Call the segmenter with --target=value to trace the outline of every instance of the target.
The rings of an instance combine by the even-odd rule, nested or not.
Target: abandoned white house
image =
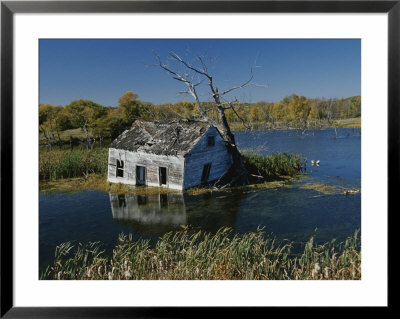
[[[189,121],[182,121],[178,123],[167,124],[152,122],[135,121],[131,128],[125,131],[111,143],[109,147],[108,170],[108,182],[136,185],[159,186],[182,190],[211,181],[219,179],[230,167],[232,163],[232,156],[228,153],[225,143],[218,130],[207,122]]]

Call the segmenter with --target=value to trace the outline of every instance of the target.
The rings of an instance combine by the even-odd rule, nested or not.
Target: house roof
[[[137,151],[161,155],[186,155],[196,144],[211,126],[208,122],[192,121],[183,121],[172,123],[149,122],[139,121],[135,121],[130,129],[125,131],[112,142],[109,147],[117,149],[122,149],[130,151]]]

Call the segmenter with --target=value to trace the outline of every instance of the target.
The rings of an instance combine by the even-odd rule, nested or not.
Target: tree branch
[[[245,82],[241,85],[232,87],[231,88],[220,93],[218,94],[222,96],[234,90],[246,87],[246,86],[250,85],[254,77],[253,71],[253,67],[251,67],[250,76],[250,78]]]
[[[174,79],[175,79],[184,83],[185,83],[188,88],[187,92],[195,99],[197,108],[200,113],[204,118],[206,120],[214,126],[218,127],[218,123],[217,123],[208,116],[202,107],[196,91],[196,86],[200,84],[201,82],[195,84],[191,81],[185,78],[180,74],[174,71],[164,64],[161,61],[160,56],[156,55],[158,61],[161,68],[162,68],[170,74],[172,74]],[[170,55],[189,68],[192,69],[190,66],[177,55],[170,51]]]

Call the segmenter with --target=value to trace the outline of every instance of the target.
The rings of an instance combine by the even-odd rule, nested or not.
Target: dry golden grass
[[[65,142],[69,142],[70,137],[75,138],[79,138],[77,139],[83,140],[86,138],[84,133],[82,129],[80,128],[76,128],[74,129],[70,129],[62,131],[59,132],[61,141]],[[42,132],[40,132],[39,135],[39,144],[47,144],[47,141]],[[58,135],[57,138],[58,140]]]
[[[215,235],[201,231],[193,233],[186,227],[181,231],[167,233],[160,238],[154,248],[150,247],[148,240],[132,241],[132,237],[121,234],[110,258],[105,256],[99,242],[74,245],[70,242],[64,243],[56,247],[54,262],[41,274],[40,279],[79,280],[239,280],[361,280],[361,254],[360,239],[358,230],[344,242],[336,245],[333,241],[322,245],[315,245],[313,237],[306,243],[303,253],[295,254],[291,252],[292,244],[288,242],[277,242],[276,239],[265,235],[262,229],[241,235],[233,235],[230,228],[222,228]]]
[[[349,118],[345,119],[335,120],[336,127],[341,128],[361,128],[361,117],[358,117],[354,118]]]

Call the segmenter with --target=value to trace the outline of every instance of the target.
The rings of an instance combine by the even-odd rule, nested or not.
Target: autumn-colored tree
[[[91,140],[89,136],[89,129],[94,127],[97,119],[101,118],[107,114],[107,112],[104,107],[90,100],[83,100],[82,99],[73,101],[65,107],[66,112],[69,114],[72,124],[76,125],[82,129],[85,133],[86,145],[87,150],[91,144]]]
[[[130,126],[135,120],[141,118],[141,119],[145,116],[144,111],[144,106],[142,102],[137,98],[139,97],[137,93],[130,91],[126,91],[122,96],[118,98],[118,107],[122,116],[122,118],[126,125]]]
[[[92,123],[91,128],[93,136],[98,140],[101,146],[105,139],[114,139],[119,135],[126,129],[126,125],[124,123],[120,112],[118,108],[112,107],[105,107],[106,113],[104,116],[98,118]]]
[[[47,145],[51,150],[52,146],[56,143],[55,135],[56,123],[56,115],[57,111],[55,107],[49,104],[40,104],[39,107],[39,129],[43,134],[47,141]]]
[[[55,143],[61,144],[60,131],[62,131],[71,128],[71,124],[70,120],[63,107],[59,106],[53,106],[49,104],[39,104],[39,129],[43,134],[48,143],[48,147],[51,148]]]

